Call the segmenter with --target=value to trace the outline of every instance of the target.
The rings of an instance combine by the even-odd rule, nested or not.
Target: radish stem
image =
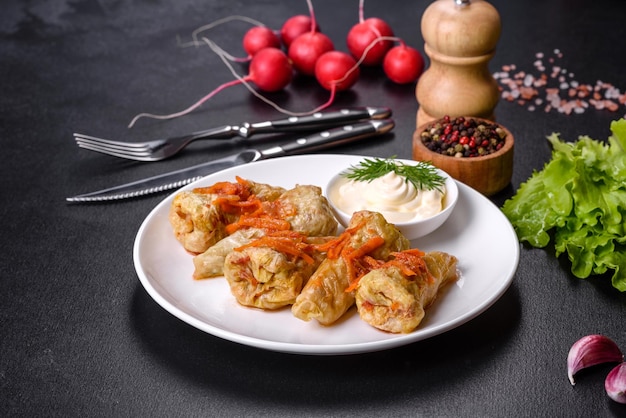
[[[254,26],[261,26],[265,27],[266,25],[254,19],[244,16],[238,15],[234,15],[223,18],[202,26],[198,28],[192,32],[192,36],[193,40],[192,45],[200,45],[203,43],[198,40],[198,35],[203,32],[210,29],[222,24],[237,20],[242,21],[249,23]]]
[[[216,94],[228,87],[242,83],[239,79],[222,84],[210,93],[206,95],[195,103],[186,109],[175,113],[164,115],[159,115],[148,113],[141,113],[135,116],[131,121],[128,126],[128,128],[132,128],[137,121],[138,120],[143,117],[148,117],[154,119],[164,120],[171,119],[178,117],[183,116],[191,112],[200,106]]]
[[[363,23],[364,21],[364,0],[360,0],[359,3],[359,23]]]
[[[389,40],[387,41],[392,41],[403,42],[399,37],[380,36],[371,42],[364,50],[360,58],[350,70],[346,72],[346,74],[340,79],[335,81],[337,84],[343,81],[354,71],[360,66],[366,57],[368,52],[379,42]]]
[[[316,32],[316,20],[313,5],[311,0],[307,0],[308,7],[309,9],[309,13],[311,20],[311,31],[312,33]]]
[[[247,16],[235,15],[231,15],[206,24],[194,30],[191,35],[192,41],[186,43],[182,43],[179,36],[177,36],[179,46],[183,47],[200,46],[205,44],[197,38],[199,34],[223,24],[233,21],[241,21],[249,23],[254,26],[266,27],[266,25],[261,22]],[[225,57],[234,62],[249,62],[251,57],[236,57],[224,51]]]

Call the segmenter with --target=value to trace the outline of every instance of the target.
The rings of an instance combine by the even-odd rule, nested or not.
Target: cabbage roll
[[[225,231],[225,225],[238,219],[236,215],[223,213],[218,206],[213,204],[216,195],[197,193],[190,191],[182,191],[175,196],[169,213],[169,219],[176,238],[188,252],[197,254],[203,252],[227,235]]]
[[[265,202],[258,211],[243,216],[235,223],[229,226],[228,230],[233,231],[241,228],[254,227],[264,228],[270,230],[282,229],[295,231],[308,236],[327,236],[336,234],[338,225],[327,200],[322,194],[321,188],[309,185],[296,185],[295,187],[286,191],[277,199],[271,202]]]
[[[291,230],[313,237],[336,235],[338,228],[338,223],[326,198],[322,195],[322,191],[320,187],[309,185],[297,185],[292,189],[288,190],[280,197],[279,201],[286,206],[293,205],[294,211],[283,218],[291,224]]]
[[[244,215],[236,222],[241,225],[229,236],[225,237],[194,258],[195,271],[193,275],[195,279],[202,279],[222,275],[225,258],[233,249],[249,243],[253,240],[259,238],[269,231],[262,225],[273,226],[272,219],[277,219],[285,223],[284,228],[309,236],[328,236],[336,234],[338,224],[326,199],[322,194],[320,188],[316,186],[298,186],[286,191],[275,201],[263,203],[262,217],[257,217],[253,214],[248,217]],[[259,227],[251,227],[248,225],[257,225],[257,220]],[[225,230],[227,233],[229,226],[225,226]]]
[[[344,248],[339,255],[327,257],[313,274],[292,306],[292,312],[297,318],[307,321],[315,318],[321,325],[330,325],[339,319],[355,302],[354,292],[348,289],[351,283],[351,271],[356,267],[350,263],[349,254],[353,251],[357,251],[373,238],[378,237],[382,238],[382,244],[366,254],[371,258],[378,260],[385,260],[394,252],[405,250],[410,247],[410,243],[393,224],[388,223],[380,213],[367,211],[360,211],[353,215],[347,229],[337,240],[346,240]]]
[[[276,309],[293,304],[297,296],[311,275],[323,260],[324,256],[321,252],[316,251],[310,246],[311,250],[306,252],[306,257],[294,256],[293,253],[274,248],[266,244],[256,246],[246,246],[241,249],[235,249],[226,256],[224,264],[224,275],[228,282],[232,293],[241,305],[266,309]],[[298,243],[304,243],[323,242],[324,238],[299,240]],[[263,238],[251,243],[264,242]]]
[[[225,195],[222,191],[229,187],[237,190],[243,199],[252,196],[261,201],[275,201],[286,189],[240,179],[236,183],[221,182],[209,187],[180,192],[175,196],[170,208],[169,219],[176,238],[187,251],[196,254],[202,253],[223,238],[228,235],[225,228],[229,224],[238,220],[240,213],[233,211],[228,211],[216,200]],[[232,192],[228,196],[233,196]]]
[[[393,262],[386,263],[379,268],[374,269],[359,279],[356,289],[356,302],[358,313],[364,321],[378,329],[393,333],[409,333],[418,327],[425,315],[425,309],[435,300],[440,289],[458,278],[456,257],[443,252],[429,252],[422,256],[406,257],[410,261],[402,266]]]

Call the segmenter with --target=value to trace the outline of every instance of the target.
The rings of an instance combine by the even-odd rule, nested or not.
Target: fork
[[[253,123],[243,122],[241,126],[233,125],[227,125],[186,135],[143,142],[126,142],[110,140],[82,134],[73,133],[78,147],[122,158],[141,161],[159,161],[173,156],[192,142],[199,139],[229,139],[236,136],[244,138],[248,138],[255,134],[305,131],[310,130],[319,130],[353,121],[365,119],[381,119],[388,118],[391,114],[391,110],[383,107],[356,107],[331,111],[319,112],[310,115],[299,117],[295,116],[285,119]]]

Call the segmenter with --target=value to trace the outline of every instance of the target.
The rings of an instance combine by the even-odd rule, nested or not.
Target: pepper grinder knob
[[[430,67],[421,75],[416,87],[416,97],[419,107],[416,119],[416,126],[444,117],[472,116],[495,120],[494,110],[499,100],[498,85],[488,68],[489,62],[495,53],[495,49],[501,33],[501,23],[498,11],[489,2],[482,0],[436,0],[427,7],[421,19],[421,31],[425,42],[424,49],[430,60]]]

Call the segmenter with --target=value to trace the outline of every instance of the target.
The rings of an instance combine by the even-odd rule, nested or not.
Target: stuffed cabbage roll
[[[209,187],[180,192],[174,197],[169,214],[169,220],[176,238],[187,251],[196,254],[202,253],[227,235],[225,226],[236,221],[240,216],[242,212],[234,210],[226,210],[227,206],[220,203],[229,198],[240,201],[253,197],[260,201],[275,201],[286,189],[245,180],[238,178],[237,183],[221,182]]]
[[[431,252],[424,254],[411,254],[412,250],[406,253],[397,256],[404,259],[391,261],[378,268],[374,269],[359,279],[356,289],[356,301],[358,313],[363,320],[378,329],[393,333],[409,333],[418,327],[425,315],[425,309],[435,300],[440,289],[458,278],[456,257],[443,252]]]
[[[201,254],[197,255],[193,260],[195,268],[194,279],[202,279],[222,275],[225,258],[233,249],[249,243],[253,240],[261,237],[274,228],[294,231],[307,236],[330,236],[336,234],[338,223],[334,217],[327,201],[317,186],[298,186],[281,194],[279,198],[273,201],[263,202],[262,208],[259,212],[241,216],[235,223],[225,226],[225,232],[229,232],[229,228],[233,228],[234,232],[217,242]]]
[[[192,253],[201,253],[221,239],[226,235],[225,226],[238,218],[233,214],[224,214],[218,206],[213,204],[216,195],[197,193],[190,191],[182,191],[175,196],[169,214],[169,219],[176,238],[186,250]]]
[[[295,187],[286,191],[277,199],[271,202],[265,202],[259,210],[244,216],[227,228],[231,231],[249,227],[264,228],[270,230],[282,229],[295,231],[308,236],[327,236],[336,234],[338,225],[327,200],[322,194],[321,188],[310,185],[296,185]]]
[[[284,206],[293,205],[295,210],[284,218],[290,223],[292,230],[312,237],[336,235],[338,228],[338,223],[326,198],[323,195],[320,187],[309,185],[298,185],[291,189],[286,191],[279,199]]]
[[[305,238],[271,237],[267,236],[252,242],[248,245],[234,250],[226,256],[224,264],[224,275],[229,284],[231,292],[239,303],[243,305],[265,309],[276,309],[293,304],[297,296],[306,282],[322,261],[325,256],[320,252],[315,250],[311,244],[320,243],[331,238]],[[278,245],[271,245],[272,239],[279,239]],[[307,247],[301,256],[297,254],[303,247]]]
[[[342,248],[339,254],[333,254],[333,249],[329,250],[327,257],[313,274],[292,306],[292,312],[297,318],[307,321],[315,318],[321,325],[330,325],[339,319],[355,302],[354,292],[348,289],[355,275],[355,269],[368,268],[358,264],[360,259],[356,255],[368,257],[375,260],[386,260],[391,253],[405,250],[410,247],[410,243],[393,224],[388,223],[380,213],[367,211],[361,211],[354,214],[347,229],[335,241],[336,245]],[[371,243],[379,241],[377,246],[371,246]]]

